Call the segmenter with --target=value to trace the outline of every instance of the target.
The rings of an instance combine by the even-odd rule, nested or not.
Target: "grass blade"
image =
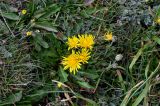
[[[122,102],[120,106],[127,106],[129,100],[130,94],[131,96],[132,91],[136,90],[134,89],[141,85],[144,81],[142,81],[137,84],[132,88],[128,91]]]
[[[138,106],[139,104],[147,94],[148,91],[150,86],[148,82],[146,82],[146,85],[142,92],[135,101],[132,105],[133,106]]]

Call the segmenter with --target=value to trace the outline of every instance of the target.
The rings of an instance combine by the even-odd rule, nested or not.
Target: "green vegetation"
[[[160,78],[159,74],[160,68],[160,36],[160,4],[159,0],[98,0],[9,0],[3,1],[0,1],[0,87],[0,106],[158,106],[159,104],[160,87],[159,89]],[[68,68],[64,69],[66,63],[64,63],[64,58],[70,55],[74,50],[76,54],[73,55],[72,59],[76,59],[81,64],[77,71]],[[78,59],[80,59],[82,44],[85,48],[86,45],[80,42],[84,40],[82,35],[90,35],[90,40],[86,40],[85,42],[91,43],[88,51],[82,51],[88,53],[84,61]],[[68,49],[68,39],[74,36],[79,39],[74,38],[75,42],[78,42],[75,47]],[[69,65],[74,62],[76,61],[70,61]],[[90,41],[94,38],[94,42]]]

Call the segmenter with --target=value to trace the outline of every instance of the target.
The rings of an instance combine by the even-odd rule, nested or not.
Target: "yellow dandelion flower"
[[[90,52],[86,49],[82,49],[80,53],[79,51],[79,56],[78,56],[80,61],[84,64],[84,63],[88,63],[88,61],[91,56],[90,57]]]
[[[32,32],[31,31],[27,31],[26,34],[26,36],[31,36],[32,34]]]
[[[58,82],[57,85],[58,88],[61,88],[62,87],[62,83],[60,82]]]
[[[79,39],[79,46],[86,49],[92,49],[94,44],[94,36],[90,34],[89,35],[85,34],[84,35],[80,35],[82,36],[78,35]]]
[[[77,71],[79,71],[77,70],[81,68],[81,64],[78,58],[78,54],[74,52],[76,51],[72,50],[72,52],[69,56],[65,57],[63,57],[62,63],[64,67],[64,70],[70,69],[69,70],[71,74],[73,72],[74,75],[76,72]]]
[[[113,39],[113,37],[112,32],[107,32],[106,34],[105,32],[104,39],[107,41],[112,41]]]
[[[72,49],[73,48],[77,48],[78,47],[79,39],[77,37],[73,36],[73,37],[68,38],[67,45],[69,46],[68,50]]]
[[[158,24],[160,24],[160,17],[158,17],[155,22]]]
[[[20,12],[24,15],[27,13],[27,10],[24,9]]]

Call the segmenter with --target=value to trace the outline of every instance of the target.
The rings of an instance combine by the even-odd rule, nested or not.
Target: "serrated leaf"
[[[80,86],[84,88],[92,89],[95,88],[87,83],[88,82],[77,81],[77,82]]]
[[[68,74],[64,71],[62,67],[60,67],[59,71],[60,81],[63,82],[67,82],[68,81],[67,76],[68,78]]]
[[[14,13],[2,13],[1,17],[2,15],[6,18],[12,20],[19,20],[21,18],[19,16]]]

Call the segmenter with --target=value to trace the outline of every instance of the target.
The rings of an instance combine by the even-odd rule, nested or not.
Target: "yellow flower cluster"
[[[90,54],[91,52],[89,51],[93,48],[94,42],[94,36],[90,34],[88,35],[89,34],[84,34],[82,35],[78,35],[78,37],[74,36],[68,38],[67,44],[68,46],[68,50],[72,49],[72,50],[71,54],[66,57],[63,57],[62,63],[64,67],[64,71],[65,70],[69,69],[70,73],[76,74],[74,73],[78,72],[78,69],[80,69],[82,64],[88,63],[89,58],[91,57]]]
[[[81,47],[82,48],[88,49],[92,49],[92,48],[94,44],[94,36],[90,34],[89,35],[85,34],[81,35],[78,35],[78,37],[74,36],[73,37],[69,37],[67,42],[68,48],[69,46],[68,50],[75,48]]]

